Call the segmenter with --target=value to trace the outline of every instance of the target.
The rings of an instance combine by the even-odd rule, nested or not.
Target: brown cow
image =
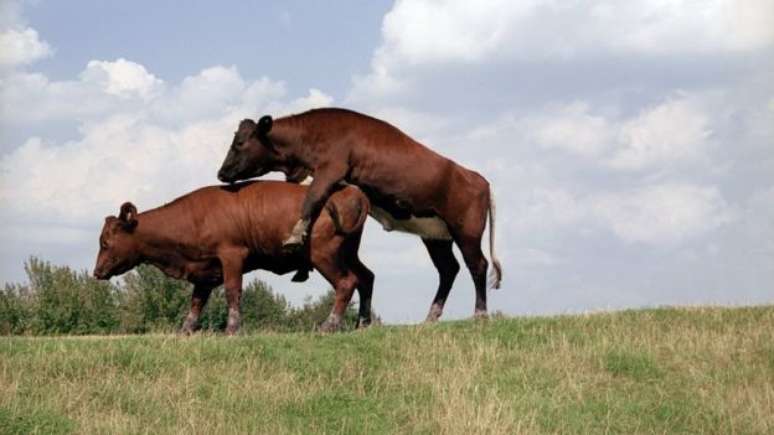
[[[265,269],[280,275],[296,270],[305,272],[311,263],[336,290],[335,303],[330,315],[320,328],[324,331],[336,330],[340,325],[343,313],[356,287],[360,296],[359,325],[370,324],[371,314],[370,305],[374,275],[358,259],[358,250],[364,223],[370,208],[367,198],[354,186],[344,187],[333,194],[313,228],[308,253],[289,253],[282,249],[282,241],[287,238],[300,215],[302,203],[308,189],[304,186],[276,181],[258,181],[225,186],[210,186],[189,193],[161,207],[138,214],[135,206],[130,203],[122,204],[119,217],[107,216],[100,238],[100,248],[94,272],[95,278],[106,279],[124,273],[142,262],[154,265],[173,278],[184,279],[194,284],[190,311],[180,332],[191,333],[197,328],[200,313],[214,287],[224,284],[229,310],[226,334],[235,334],[239,327],[239,308],[243,274],[256,269]]]
[[[488,214],[490,221],[490,250],[493,266],[493,287],[499,288],[502,273],[500,265],[494,254],[494,226],[493,201],[488,182],[479,174],[465,168],[427,148],[388,123],[359,113],[343,109],[328,108],[311,110],[303,113],[274,120],[269,116],[264,116],[256,123],[251,120],[242,120],[218,176],[221,181],[230,182],[262,175],[270,171],[283,171],[289,181],[297,181],[310,173],[314,178],[304,201],[301,218],[284,244],[291,248],[303,245],[309,227],[332,191],[342,182],[358,185],[371,201],[373,215],[388,231],[394,229],[420,235],[440,276],[440,283],[427,319],[433,321],[439,318],[460,266],[452,253],[452,243],[456,242],[471,273],[476,289],[475,316],[486,316],[486,274],[488,263],[480,247]]]

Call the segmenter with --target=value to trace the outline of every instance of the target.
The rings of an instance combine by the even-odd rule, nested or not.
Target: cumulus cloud
[[[461,0],[414,0],[397,2],[382,22],[382,45],[374,52],[369,73],[355,78],[351,99],[356,100],[383,96],[410,89],[412,72],[431,65],[456,64],[474,65],[484,63],[565,61],[582,58],[599,58],[607,56],[641,56],[650,57],[742,53],[770,48],[774,41],[774,3],[767,0],[753,0],[742,3],[726,0],[708,2],[639,0],[624,2],[601,0],[590,2],[557,2],[489,0],[473,2]]]
[[[678,1],[511,2],[500,0],[478,2],[417,0],[397,2],[382,23],[382,41],[371,54],[370,69],[354,80],[346,105],[387,120],[440,153],[480,173],[490,181],[497,200],[497,248],[506,270],[506,291],[491,294],[492,308],[510,312],[548,312],[609,306],[706,301],[705,288],[727,286],[770,301],[759,282],[774,282],[771,239],[774,98],[771,77],[772,2]],[[120,202],[132,200],[144,211],[199,186],[216,182],[214,175],[238,119],[270,113],[276,116],[334,103],[333,98],[317,88],[291,94],[284,82],[266,77],[243,77],[236,65],[215,65],[173,82],[131,60],[115,58],[90,61],[81,73],[68,80],[53,80],[18,61],[0,77],[0,129],[22,131],[0,159],[0,214],[4,256],[17,267],[31,251],[79,267],[90,264],[102,216],[116,213]],[[421,318],[437,283],[429,258],[417,238],[386,233],[372,221],[366,231],[362,255],[390,291],[374,295],[387,320],[412,321]],[[461,273],[446,312],[454,317],[470,315],[473,289]],[[29,27],[14,13],[4,15],[0,2],[0,27],[24,33]],[[328,286],[313,275],[311,287],[286,287],[300,301],[307,290]],[[49,123],[71,125],[66,137],[46,130]],[[663,295],[677,288],[682,296],[654,297],[650,287],[662,288]],[[412,286],[393,286],[411,276]],[[723,269],[731,255],[737,262]]]
[[[616,153],[608,162],[612,167],[620,169],[639,169],[656,164],[663,164],[686,159],[701,157],[700,153],[704,150],[711,133],[708,116],[698,106],[688,99],[672,99],[655,107],[646,109],[635,118],[627,121],[622,125],[618,134],[620,146]]]
[[[88,63],[86,69],[81,73],[80,77],[83,82],[96,84],[104,93],[122,98],[139,98],[148,101],[160,92],[163,82],[148,72],[142,65],[120,58],[115,61],[99,61],[93,60]]]
[[[14,67],[28,64],[51,55],[53,51],[49,44],[39,38],[37,31],[28,27],[21,29],[7,29],[0,32],[0,67]]]
[[[137,110],[159,93],[162,87],[162,82],[146,72],[143,67],[135,63],[120,59],[114,62],[104,61],[92,61],[79,75],[78,80],[50,81],[45,75],[38,73],[14,72],[0,81],[0,113],[3,123],[30,123],[56,120],[81,121],[101,117],[124,110]]]
[[[676,184],[668,183],[634,190],[627,192],[601,194],[590,199],[591,212],[609,224],[617,236],[627,242],[660,243],[673,243],[701,235],[731,221],[735,215],[720,193],[717,188],[685,184]]]
[[[65,109],[80,107],[82,95],[94,96],[106,110],[89,112],[90,118],[80,123],[80,138],[62,143],[34,136],[0,159],[0,175],[4,181],[0,187],[0,203],[4,204],[3,217],[17,223],[71,226],[85,223],[109,213],[124,200],[134,200],[140,208],[153,207],[198,186],[216,182],[215,175],[232,132],[239,120],[251,114],[291,112],[331,104],[333,98],[314,88],[305,96],[289,99],[283,83],[264,78],[250,81],[243,79],[235,67],[216,66],[184,79],[180,84],[169,87],[139,64],[121,59],[115,61],[90,61],[78,81],[50,82],[40,74],[19,76],[37,82],[25,89],[36,89],[39,98],[21,114],[41,117],[66,116]],[[57,100],[57,106],[50,107],[51,100]],[[18,92],[18,98],[23,100],[24,92]]]
[[[561,152],[590,159],[603,166],[622,171],[639,170],[656,167],[663,168],[683,162],[707,161],[712,132],[710,117],[706,112],[707,108],[698,96],[684,93],[678,93],[654,105],[642,108],[638,113],[627,117],[620,116],[620,110],[609,110],[605,113],[586,101],[575,101],[567,103],[551,103],[520,116],[512,113],[503,115],[494,122],[477,127],[469,136],[472,140],[479,141],[498,140],[505,137],[514,146],[530,147],[535,146],[541,149]]]

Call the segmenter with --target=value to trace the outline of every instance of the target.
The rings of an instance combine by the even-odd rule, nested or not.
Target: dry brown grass
[[[245,336],[232,339],[211,335],[183,339],[168,335],[72,338],[0,338],[0,433],[14,433],[431,433],[449,434],[492,433],[774,433],[774,307],[732,309],[676,309],[547,318],[502,319],[480,322],[453,322],[417,327],[387,327],[330,336],[307,334],[277,334]]]

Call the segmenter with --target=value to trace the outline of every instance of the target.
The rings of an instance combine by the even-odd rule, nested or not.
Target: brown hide
[[[472,275],[476,289],[475,314],[486,314],[486,273],[488,265],[480,246],[488,215],[490,220],[490,251],[493,262],[493,287],[499,287],[502,273],[499,263],[494,256],[494,227],[493,204],[489,184],[481,175],[461,166],[426,147],[386,122],[350,110],[330,108],[313,110],[275,120],[268,116],[262,117],[257,124],[249,119],[241,122],[218,176],[222,181],[230,182],[264,174],[270,171],[283,171],[290,180],[297,180],[308,172],[314,177],[304,201],[301,216],[286,244],[296,246],[303,245],[308,228],[337,184],[344,182],[359,186],[372,202],[372,214],[387,230],[398,229],[416,233],[422,237],[440,277],[440,284],[427,320],[436,320],[440,314],[459,266],[452,252],[452,242],[457,244]]]
[[[199,189],[158,208],[137,214],[132,204],[125,204],[119,217],[107,217],[100,239],[100,249],[94,274],[103,280],[124,272],[141,263],[149,263],[158,267],[167,275],[194,283],[204,301],[196,301],[196,290],[192,302],[192,312],[186,324],[191,330],[206,299],[210,289],[224,282],[229,300],[229,332],[234,333],[238,325],[238,305],[242,274],[259,268],[281,274],[298,270],[305,271],[309,263],[323,275],[337,291],[337,306],[333,314],[340,317],[339,292],[345,308],[355,287],[371,285],[372,275],[359,261],[357,252],[365,218],[369,210],[368,200],[359,189],[351,186],[343,188],[333,194],[313,228],[307,254],[283,250],[282,241],[289,236],[294,224],[299,218],[307,187],[295,184],[273,181],[256,181],[223,186],[212,186]],[[360,306],[363,317],[370,317],[370,308]],[[366,289],[366,300],[370,302],[370,289]]]

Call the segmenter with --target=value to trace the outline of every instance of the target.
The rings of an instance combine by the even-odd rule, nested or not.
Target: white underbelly
[[[430,239],[451,240],[451,236],[445,222],[437,217],[417,217],[412,215],[411,218],[403,220],[396,219],[384,210],[378,207],[372,206],[371,211],[371,216],[379,222],[386,231],[397,231],[415,234],[423,238]]]

